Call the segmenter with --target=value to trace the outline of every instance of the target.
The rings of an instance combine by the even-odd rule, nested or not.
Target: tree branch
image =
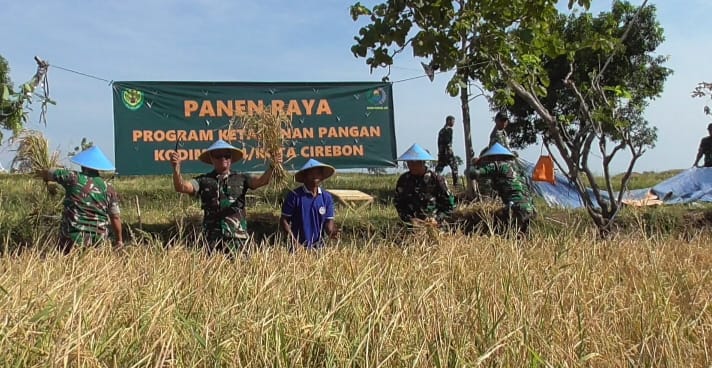
[[[647,4],[648,0],[644,0],[626,27],[625,31],[621,37],[620,41],[621,45],[627,37],[632,27],[637,21],[638,17],[642,10]],[[613,58],[616,52],[611,52],[611,53],[596,77],[596,83],[599,82],[603,74],[609,65]]]

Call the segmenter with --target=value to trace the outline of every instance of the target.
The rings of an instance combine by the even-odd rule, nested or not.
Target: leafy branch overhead
[[[692,91],[691,96],[694,98],[701,98],[708,97],[712,98],[712,83],[706,82],[700,82],[694,90]],[[703,110],[706,115],[712,115],[712,111],[709,105],[705,105]]]
[[[370,9],[358,2],[350,7],[352,19],[368,18],[368,23],[360,29],[351,50],[356,57],[364,57],[371,70],[392,65],[399,54],[410,47],[414,57],[427,59],[430,69],[455,70],[446,90],[452,96],[461,95],[467,162],[472,158],[469,109],[469,89],[476,81],[492,94],[491,103],[495,109],[508,109],[516,116],[515,141],[521,146],[536,143],[541,138],[548,149],[556,150],[559,168],[575,185],[590,215],[603,234],[608,231],[620,208],[623,191],[614,192],[609,170],[611,161],[625,150],[631,158],[618,186],[625,189],[635,163],[647,149],[654,146],[658,132],[642,117],[648,102],[661,94],[664,82],[672,71],[663,65],[667,58],[652,54],[664,39],[662,27],[657,23],[655,6],[648,6],[646,0],[638,7],[624,1],[614,1],[610,11],[595,16],[585,11],[591,5],[589,0],[568,1],[569,15],[560,13],[555,0],[430,1],[420,0],[389,0]],[[592,155],[601,157],[601,168],[606,179],[605,187],[598,187],[591,166],[597,164]]]
[[[28,120],[28,116],[35,98],[38,98],[40,102],[40,122],[46,123],[46,114],[48,104],[56,104],[49,96],[49,86],[47,76],[49,65],[50,64],[36,56],[37,69],[34,75],[25,83],[21,84],[16,91],[9,77],[9,67],[7,61],[0,55],[0,128],[12,131],[15,136],[19,134]],[[2,141],[3,135],[1,130],[0,131],[0,142]],[[41,93],[37,93],[38,86],[41,90]]]

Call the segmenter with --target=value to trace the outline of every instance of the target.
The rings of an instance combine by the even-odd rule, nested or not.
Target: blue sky
[[[51,64],[110,80],[223,81],[379,81],[386,73],[385,69],[370,72],[363,59],[357,59],[349,51],[361,23],[353,22],[347,11],[352,1],[313,0],[293,1],[282,0],[244,1],[208,0],[185,1],[151,0],[121,2],[36,0],[29,2],[0,0],[0,22],[4,29],[0,53],[10,64],[12,80],[17,84],[25,82],[35,71],[34,55],[40,56]],[[675,71],[667,82],[663,96],[652,102],[647,112],[647,119],[660,130],[658,144],[639,161],[635,171],[656,171],[690,167],[695,157],[700,138],[706,135],[706,126],[711,120],[702,113],[705,101],[691,98],[690,91],[701,81],[712,81],[711,55],[705,32],[700,31],[712,9],[711,0],[658,0],[649,2],[658,8],[658,18],[665,30],[666,40],[657,53],[671,57],[667,65]],[[28,127],[43,130],[53,147],[67,152],[87,136],[113,159],[113,119],[111,90],[108,83],[50,67],[49,78],[51,94],[57,105],[50,107],[47,126],[38,125],[35,115]],[[393,84],[397,146],[400,154],[415,141],[435,152],[437,131],[443,125],[446,114],[458,117],[454,141],[456,155],[464,156],[459,100],[444,93],[448,74],[440,74],[431,82],[425,77]],[[487,144],[493,116],[483,98],[471,102],[473,141],[476,151]],[[397,57],[389,79],[395,81],[424,75],[419,63],[407,51]],[[6,168],[13,155],[5,142],[0,146],[0,161]],[[540,147],[532,147],[520,153],[524,158],[536,162]],[[594,11],[609,9],[611,1],[593,0]],[[612,165],[615,172],[622,171],[627,163],[621,159]],[[361,1],[370,6],[375,1]]]

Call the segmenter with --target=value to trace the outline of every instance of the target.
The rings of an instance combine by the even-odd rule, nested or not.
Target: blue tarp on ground
[[[625,194],[625,199],[642,199],[651,194],[655,195],[666,204],[676,204],[696,202],[712,202],[712,168],[690,168],[673,177],[666,180],[650,188],[631,191]],[[577,208],[583,207],[582,201],[575,188],[564,175],[556,173],[556,184],[551,184],[547,182],[531,182],[536,195],[542,197],[550,207]],[[528,177],[531,178],[535,164],[520,159],[519,161]]]
[[[690,168],[673,177],[666,180],[652,187],[650,191],[654,194],[666,204],[675,204],[697,202],[712,202],[712,168]]]
[[[548,205],[552,207],[571,208],[578,208],[583,207],[583,203],[574,185],[572,185],[566,177],[559,173],[555,173],[556,184],[552,184],[547,182],[531,181],[535,194],[544,199]],[[523,168],[528,178],[532,177],[535,164],[524,160],[519,159],[519,163]]]

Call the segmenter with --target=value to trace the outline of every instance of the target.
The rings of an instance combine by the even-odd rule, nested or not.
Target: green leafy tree
[[[46,122],[45,117],[48,104],[55,104],[49,97],[46,78],[49,64],[39,58],[35,57],[38,66],[35,75],[28,81],[15,90],[9,76],[10,69],[6,60],[0,55],[0,143],[2,142],[3,136],[2,129],[9,130],[16,136],[21,132],[28,118],[28,111],[34,97],[39,97],[41,101],[41,106],[40,121]],[[45,92],[41,95],[35,95],[35,91],[40,85]]]
[[[703,98],[708,97],[712,98],[712,83],[706,82],[700,82],[694,89],[691,94],[693,98]],[[712,116],[712,111],[709,105],[705,105],[703,109],[705,115]]]
[[[68,152],[67,156],[72,157],[83,151],[84,151],[94,146],[93,141],[89,141],[86,137],[83,137],[81,141],[79,146],[75,146],[73,150],[74,151]]]
[[[556,112],[558,120],[565,122],[567,134],[571,137],[584,134],[587,128],[585,119],[581,118],[580,103],[573,89],[564,84],[568,80],[574,81],[579,85],[590,86],[594,81],[602,86],[605,93],[618,101],[615,112],[630,122],[629,128],[637,129],[639,137],[636,141],[639,145],[652,147],[656,139],[656,129],[641,117],[649,100],[660,95],[665,81],[672,71],[664,66],[668,58],[652,54],[664,40],[663,31],[656,18],[655,7],[644,7],[637,16],[636,26],[623,38],[627,24],[636,14],[638,8],[626,2],[614,2],[611,11],[594,16],[588,13],[566,16],[560,15],[555,25],[565,44],[575,44],[583,41],[582,35],[610,34],[623,39],[616,52],[611,55],[605,74],[601,75],[593,72],[610,56],[602,48],[584,47],[574,51],[571,56],[575,67],[572,71],[568,55],[561,55],[552,59],[545,59],[543,65],[550,83],[544,96],[538,99],[548,111]],[[508,126],[512,146],[521,148],[537,142],[541,136],[545,144],[551,142],[546,123],[526,101],[515,95],[514,104],[508,107],[516,123]],[[621,143],[620,126],[604,123],[601,127],[614,143]]]
[[[468,89],[478,81],[484,84],[494,85],[499,80],[500,72],[495,64],[515,46],[535,41],[539,45],[552,45],[546,31],[548,21],[555,18],[558,13],[555,7],[556,1],[548,0],[493,0],[484,2],[471,0],[439,1],[411,0],[391,0],[369,8],[358,2],[350,7],[351,16],[355,21],[361,17],[369,18],[370,23],[360,29],[351,50],[355,56],[366,58],[366,62],[372,69],[392,66],[395,56],[410,48],[415,57],[427,59],[431,70],[455,71],[447,86],[447,92],[453,96],[460,95],[466,157],[466,162],[471,162],[475,153],[472,145],[469,103],[472,94]],[[569,6],[576,4],[588,6],[589,0],[570,0]]]
[[[607,168],[615,153],[626,148],[633,155],[621,185],[625,188],[635,162],[655,138],[654,133],[640,117],[640,112],[645,106],[646,98],[638,98],[625,85],[611,84],[605,79],[613,59],[626,49],[624,42],[631,30],[637,26],[639,14],[646,2],[630,17],[621,17],[624,21],[622,34],[592,30],[587,34],[578,34],[574,40],[567,39],[565,31],[566,18],[562,18],[553,0],[429,1],[417,0],[389,0],[370,9],[358,3],[350,7],[352,18],[369,17],[370,23],[360,29],[352,52],[373,68],[391,66],[394,56],[411,46],[414,56],[431,59],[430,65],[455,72],[448,86],[448,92],[453,96],[460,93],[468,163],[474,154],[471,143],[469,109],[469,81],[479,81],[485,89],[492,92],[491,103],[498,108],[515,105],[515,98],[521,99],[538,115],[547,134],[546,139],[558,152],[562,162],[559,167],[575,186],[588,212],[603,235],[608,233],[621,205],[622,193],[615,197]],[[546,98],[551,82],[546,66],[549,61],[563,58],[566,72],[562,82],[578,111],[575,117],[563,115],[543,104],[541,99]],[[597,185],[589,164],[591,149],[596,146],[602,153],[606,184],[604,189]],[[588,52],[596,52],[604,56],[591,67],[580,60]],[[586,0],[569,0],[569,10],[576,5],[587,9],[591,2]],[[578,123],[578,134],[569,135],[573,120]],[[588,80],[579,80],[579,69]]]
[[[15,93],[13,89],[13,85],[9,75],[10,69],[6,60],[0,55],[0,128],[14,130],[12,131],[17,132],[18,127],[21,127],[22,117],[18,115],[12,97]],[[0,141],[1,143],[3,135],[1,130],[0,133]]]

